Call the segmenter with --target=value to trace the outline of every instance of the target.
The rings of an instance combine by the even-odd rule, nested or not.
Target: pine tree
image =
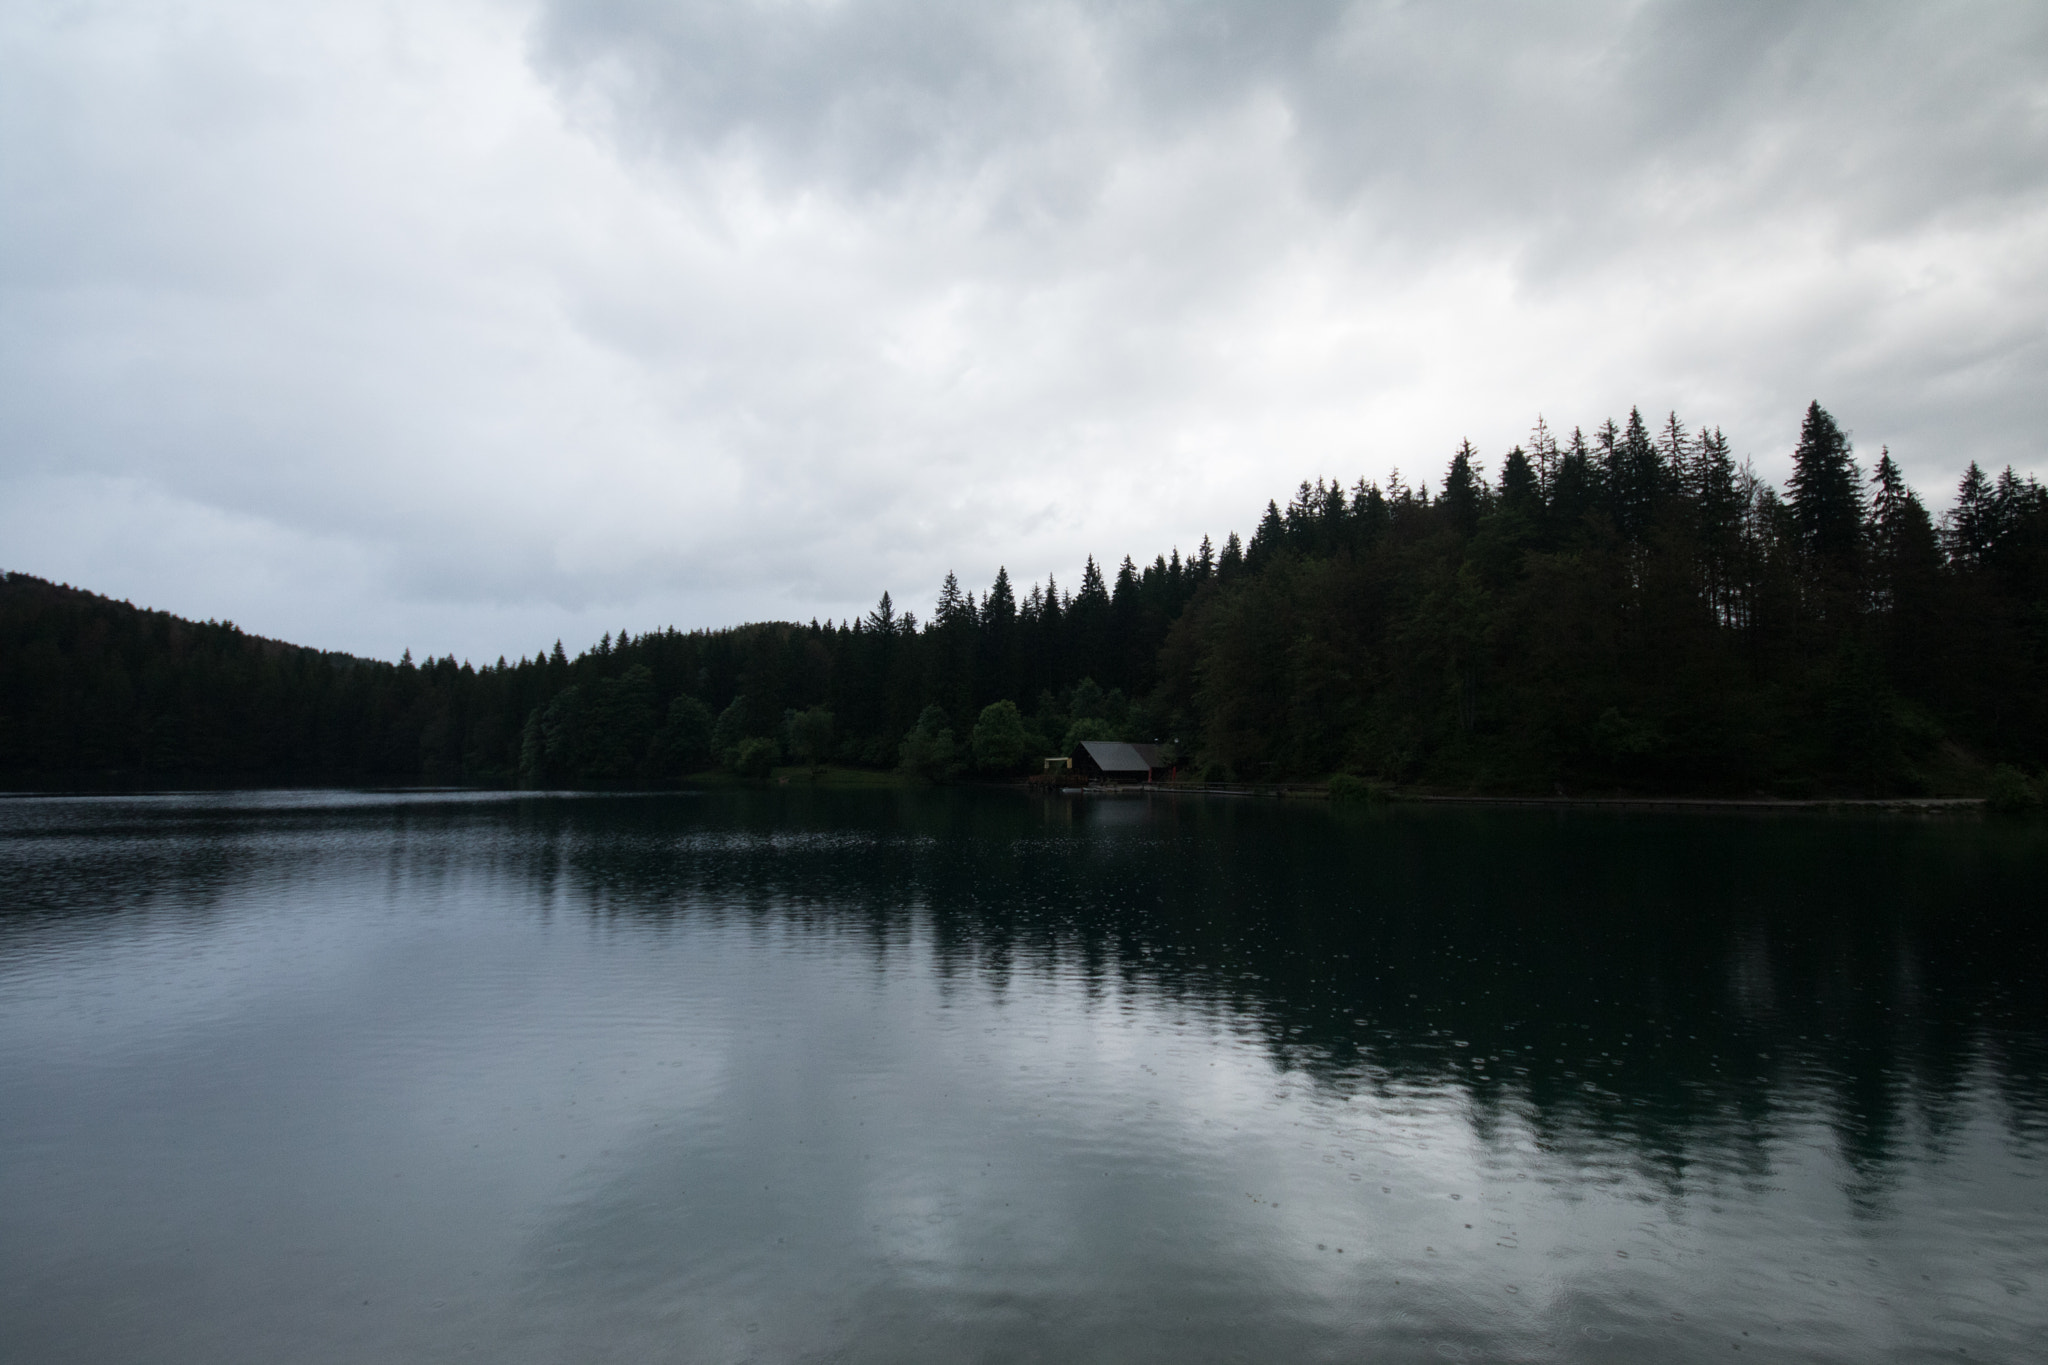
[[[1553,489],[1561,456],[1559,443],[1540,413],[1538,420],[1531,433],[1529,456],[1535,471],[1540,494],[1547,499]]]
[[[1975,568],[1986,560],[1993,537],[1994,525],[1990,483],[1977,463],[1972,461],[1958,487],[1956,502],[1945,518],[1947,548],[1951,559],[1961,565]]]
[[[1805,417],[1788,488],[1794,527],[1802,550],[1840,575],[1852,575],[1859,565],[1864,538],[1862,478],[1852,456],[1850,444],[1831,416],[1814,400]]]
[[[1611,421],[1602,428],[1601,441],[1608,472],[1609,509],[1617,529],[1629,540],[1639,540],[1646,534],[1666,486],[1664,465],[1637,408],[1632,408],[1626,428],[1617,437]]]
[[[1687,492],[1692,504],[1701,564],[1700,576],[1702,593],[1718,621],[1728,624],[1733,614],[1732,588],[1739,551],[1744,501],[1728,441],[1718,427],[1709,434],[1703,427],[1696,442]]]
[[[1354,486],[1351,497],[1349,525],[1349,540],[1355,548],[1367,547],[1377,542],[1390,521],[1390,507],[1387,495],[1375,484],[1361,478]]]
[[[1515,446],[1504,459],[1500,479],[1500,497],[1503,505],[1526,516],[1540,510],[1541,486],[1537,472],[1521,446]]]
[[[1886,527],[1893,526],[1912,494],[1905,484],[1900,469],[1890,456],[1888,446],[1882,448],[1879,460],[1872,474],[1871,520],[1874,543],[1884,544]]]
[[[1245,566],[1254,570],[1259,568],[1280,549],[1286,538],[1285,522],[1276,502],[1269,500],[1267,507],[1243,553]]]
[[[962,597],[956,575],[950,570],[944,579],[935,609],[934,617],[936,625],[945,626],[959,624],[965,614],[965,603]]]
[[[1476,469],[1477,453],[1466,439],[1454,455],[1447,472],[1440,506],[1445,507],[1451,525],[1460,536],[1469,536],[1477,529],[1481,500],[1480,477]]]
[[[1016,604],[1006,568],[999,566],[998,573],[985,601],[982,612],[982,619],[985,625],[997,623],[1007,624],[1016,618]]]
[[[1575,532],[1598,504],[1601,488],[1598,467],[1581,429],[1574,427],[1568,447],[1560,456],[1549,502],[1552,523],[1558,536]]]
[[[1931,519],[1916,494],[1906,485],[1902,473],[1886,447],[1871,477],[1873,488],[1870,507],[1871,587],[1873,606],[1884,613],[1898,610],[1931,582],[1939,566],[1939,550]]]
[[[2048,513],[2048,491],[2032,476],[2022,481],[2009,463],[1998,477],[1990,498],[1991,524],[1988,553],[1993,562],[2002,563],[2012,558],[2012,552],[2026,533],[2029,522]]]
[[[1698,447],[1680,422],[1676,413],[1671,411],[1657,439],[1657,450],[1666,470],[1666,480],[1681,484],[1686,481]]]
[[[1076,608],[1090,610],[1107,607],[1109,603],[1108,590],[1103,576],[1091,554],[1086,560],[1079,589],[1074,599]]]

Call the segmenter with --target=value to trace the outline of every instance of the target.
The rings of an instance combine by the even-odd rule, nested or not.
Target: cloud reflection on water
[[[1017,1356],[1145,1358],[1167,1343],[1313,1359],[1367,1350],[1515,1358],[1717,1350],[1743,1329],[1837,1355],[1919,1349],[2027,1327],[2021,1289],[2047,1272],[2028,1162],[2044,1132],[2039,922],[2023,910],[2045,841],[2027,825],[1347,811],[1214,801],[1041,802],[1003,792],[849,796],[796,790],[674,797],[145,805],[22,802],[1,808],[0,864],[18,895],[0,924],[0,1070],[109,1115],[106,1160],[131,1159],[133,1081],[153,1075],[166,1110],[149,1142],[154,1187],[202,1193],[219,1179],[220,1116],[175,1107],[197,1085],[255,1149],[218,1197],[227,1222],[285,1241],[309,1225],[370,1258],[395,1226],[409,1243],[366,1297],[414,1295],[383,1327],[392,1350],[485,1345],[499,1358],[958,1358],[1001,1340]],[[101,1210],[110,1225],[147,1212],[141,1185]],[[68,1076],[110,1077],[86,1102]]]

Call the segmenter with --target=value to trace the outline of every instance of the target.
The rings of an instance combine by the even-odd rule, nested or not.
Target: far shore
[[[1335,792],[1328,781],[1205,783],[1181,781],[1053,787],[1015,782],[978,782],[970,779],[958,785],[1016,790],[1025,787],[1050,795],[1103,797],[1158,796],[1206,796],[1327,801],[1358,806],[1413,805],[1579,809],[1788,812],[1821,811],[1916,814],[1964,814],[1984,811],[1990,803],[1983,796],[1705,796],[1611,793],[1595,795],[1481,794],[1375,785],[1365,792]],[[152,794],[303,789],[411,791],[516,791],[510,784],[398,784],[352,781],[323,774],[296,778],[251,774],[242,778],[111,772],[68,774],[19,774],[0,778],[0,796]],[[779,766],[763,779],[747,779],[719,769],[698,773],[672,783],[571,784],[546,790],[658,794],[672,791],[769,789],[880,790],[937,789],[941,786],[897,771],[832,765],[816,771],[803,766]]]

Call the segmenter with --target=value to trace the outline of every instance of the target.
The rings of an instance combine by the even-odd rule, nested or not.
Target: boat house
[[[1073,770],[1095,781],[1133,783],[1161,781],[1172,774],[1159,745],[1093,740],[1077,742],[1070,759]]]

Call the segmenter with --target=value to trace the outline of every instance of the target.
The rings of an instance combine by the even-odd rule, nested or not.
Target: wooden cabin
[[[1118,783],[1141,783],[1166,780],[1172,771],[1158,745],[1107,741],[1080,741],[1070,756],[1072,769],[1094,781]]]

